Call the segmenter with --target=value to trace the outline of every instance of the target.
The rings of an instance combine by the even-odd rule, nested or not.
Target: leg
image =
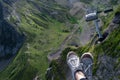
[[[79,63],[83,63],[83,71],[85,74],[88,80],[92,80],[92,68],[93,62],[93,58],[92,54],[88,52],[89,53],[84,53],[81,57],[81,62]]]
[[[82,72],[82,66],[80,62],[79,58],[76,54],[76,53],[72,51],[68,53],[67,58],[67,63],[68,65],[71,70],[73,78],[73,80],[79,80],[85,78],[86,78],[84,74]]]
[[[79,71],[75,73],[75,76],[76,80],[87,80],[83,72]]]

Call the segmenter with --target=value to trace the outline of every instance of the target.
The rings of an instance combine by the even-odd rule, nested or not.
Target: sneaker
[[[68,53],[67,58],[67,63],[69,67],[71,70],[73,78],[73,80],[75,80],[75,74],[77,71],[81,71],[82,70],[82,66],[81,66],[79,57],[77,56],[75,52],[72,51]]]
[[[84,53],[81,57],[81,62],[79,62],[83,64],[83,65],[82,68],[83,66],[83,71],[88,80],[92,80],[92,68],[93,62],[93,58],[92,54],[88,52],[89,53]]]

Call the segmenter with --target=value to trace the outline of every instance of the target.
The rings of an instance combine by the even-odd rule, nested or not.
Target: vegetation
[[[117,64],[112,66],[114,66],[114,70],[116,70],[119,66],[120,68],[120,65],[117,65],[120,63],[119,59],[120,61],[120,53],[119,55],[120,51],[120,27],[119,29],[120,25],[119,24],[119,27],[116,29],[111,33],[110,34],[105,41],[100,44],[95,45],[87,44],[86,46],[82,47],[80,47],[76,49],[70,48],[72,47],[67,48],[62,52],[60,60],[58,60],[55,62],[59,65],[54,65],[53,63],[54,67],[57,66],[63,65],[61,66],[63,67],[57,67],[57,69],[55,68],[54,68],[56,71],[53,72],[55,72],[58,70],[59,70],[64,74],[60,75],[58,75],[54,78],[57,79],[55,78],[59,76],[64,77],[61,75],[65,75],[67,70],[68,70],[68,67],[66,61],[66,56],[69,51],[73,51],[77,53],[79,57],[80,56],[85,52],[91,52],[93,54],[94,58],[93,73],[94,76],[98,76],[96,75],[97,71],[97,70],[100,64],[99,61],[98,57],[103,56],[105,55],[110,57],[112,58],[116,58],[118,61],[114,64]],[[106,18],[105,23],[106,24],[110,24],[110,23],[112,19],[114,14],[113,12],[112,14],[110,14],[111,17]],[[115,11],[116,12],[120,10],[119,8],[120,8],[119,6]],[[108,25],[104,25],[104,27],[103,32],[105,28],[106,29]],[[114,76],[119,79],[120,79],[120,76]],[[107,20],[109,20],[109,23],[108,22]],[[111,80],[113,80],[112,78]]]
[[[50,4],[46,2],[37,0],[36,1],[30,0],[32,1],[25,0],[23,1],[18,1],[15,5],[16,9],[16,15],[12,15],[10,15],[9,21],[12,23],[16,24],[19,26],[15,28],[20,32],[25,34],[26,38],[24,45],[22,47],[19,52],[15,57],[8,67],[0,73],[0,80],[33,80],[36,76],[38,79],[39,80],[45,80],[46,69],[48,68],[48,61],[46,56],[51,53],[57,50],[60,45],[69,34],[69,26],[68,28],[65,24],[65,22],[77,23],[77,22],[76,18],[69,16],[71,15],[66,15],[67,9],[60,6],[55,3],[54,4]],[[93,45],[87,44],[86,46],[77,48],[70,48],[72,47],[67,48],[63,51],[61,55],[61,59],[53,61],[51,63],[50,67],[52,67],[52,69],[51,73],[55,80],[61,80],[61,78],[65,80],[66,79],[66,75],[65,74],[67,71],[68,65],[67,67],[66,60],[66,56],[69,51],[75,51],[80,57],[84,52],[89,51],[94,54],[94,69],[93,73],[95,74],[97,69],[99,65],[97,62],[98,62],[98,56],[101,55],[106,55],[119,58],[118,63],[116,63],[115,68],[120,66],[118,65],[117,65],[120,61],[120,55],[118,54],[120,51],[119,43],[120,41],[120,29],[116,29],[108,36],[107,40],[102,43],[97,45]],[[109,18],[105,18],[105,24],[103,30],[107,28],[110,22],[113,17],[113,13],[112,15],[111,13]],[[4,3],[5,6],[9,8],[11,11],[12,7],[9,5]],[[52,15],[54,11],[57,11],[53,14],[55,15]],[[17,15],[19,17],[18,18],[15,16]],[[84,3],[88,3],[90,2],[86,2]],[[19,18],[20,21],[18,21],[18,19]],[[48,79],[50,80],[49,76]],[[118,76],[119,77],[120,79],[120,76]],[[111,40],[112,38],[112,42]],[[107,50],[106,48],[107,46]]]
[[[24,1],[18,1],[15,5],[17,9],[16,10],[16,15],[12,15],[11,14],[10,19],[9,21],[14,24],[18,24],[19,27],[15,27],[18,31],[25,34],[26,38],[25,42],[23,46],[8,67],[0,73],[0,80],[33,80],[36,76],[40,79],[45,80],[45,73],[48,66],[48,64],[47,55],[57,50],[60,45],[69,34],[69,32],[66,32],[64,31],[70,28],[66,26],[65,23],[60,22],[59,19],[57,21],[57,17],[53,18],[55,16],[50,16],[47,12],[44,12],[45,11],[47,11],[48,8],[48,11],[56,10],[54,11],[59,11],[63,12],[61,15],[58,14],[59,17],[63,17],[66,12],[64,12],[64,9],[58,5],[54,5],[50,7],[48,7],[46,9],[43,8],[42,7],[44,14],[43,12],[42,14],[37,8],[46,6],[41,2],[36,0],[35,4],[38,5],[36,9],[36,6],[32,3],[34,2],[27,2],[26,0]],[[18,19],[19,17],[20,21],[21,22],[17,22]],[[68,20],[69,21],[65,15],[66,20]],[[15,16],[18,15],[18,18],[17,17]],[[3,3],[6,5],[8,4]],[[21,7],[22,6],[24,7]]]
[[[81,2],[83,2],[87,4],[89,4],[94,0],[81,0]]]

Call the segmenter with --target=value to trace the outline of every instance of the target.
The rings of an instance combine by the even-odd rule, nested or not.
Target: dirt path
[[[66,47],[66,43],[71,39],[74,33],[78,30],[79,26],[78,24],[75,24],[73,29],[70,34],[71,35],[68,35],[62,43],[57,51],[48,55],[47,57],[49,61],[51,61],[59,58],[60,56],[60,55],[65,48]]]

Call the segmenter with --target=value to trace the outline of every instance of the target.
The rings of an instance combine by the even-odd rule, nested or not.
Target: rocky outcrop
[[[65,6],[72,7],[74,3],[79,2],[79,0],[55,0],[57,3],[63,6]]]
[[[4,2],[9,5],[11,5],[15,2],[19,0],[1,0]]]
[[[120,12],[116,12],[115,16],[113,20],[113,23],[118,24],[120,24]]]
[[[119,76],[120,75],[120,71],[119,67],[120,69],[119,65],[116,67],[114,66],[120,63],[118,63],[118,59],[117,58],[113,58],[109,56],[103,55],[105,56],[99,56],[98,59],[98,64],[99,64],[98,68],[96,72],[96,76],[93,76],[94,79],[92,80],[112,80],[110,79],[115,80],[120,80],[115,76]]]
[[[71,7],[70,14],[73,16],[78,15],[78,13],[81,18],[84,14],[85,10],[85,4],[84,4],[80,2],[76,2],[78,3],[74,3],[72,9]]]
[[[1,2],[0,5],[0,59],[12,57],[10,56],[15,55],[23,43],[24,39],[24,35],[17,32],[17,31],[14,27],[14,26],[4,19],[3,10],[4,10]]]

